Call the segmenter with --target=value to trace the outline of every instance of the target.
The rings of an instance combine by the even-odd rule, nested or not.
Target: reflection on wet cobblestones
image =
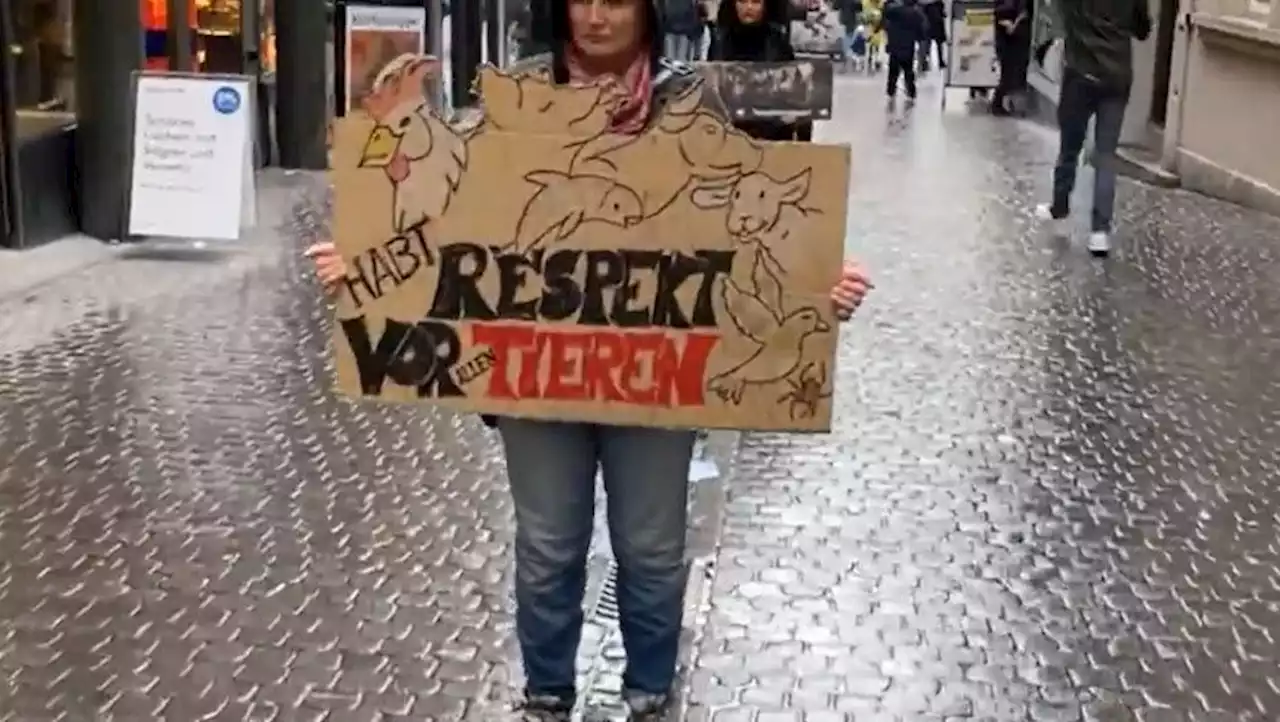
[[[1047,173],[1044,133],[1030,126],[996,135],[987,124],[918,107],[911,119],[890,125],[869,111],[828,131],[855,144],[855,192],[851,245],[875,271],[878,290],[845,342],[839,431],[831,438],[747,436],[728,490],[725,527],[708,624],[691,681],[694,720],[1271,720],[1280,715],[1280,649],[1272,635],[1280,626],[1280,551],[1273,541],[1280,469],[1277,262],[1274,243],[1280,223],[1187,194],[1125,186],[1120,257],[1100,266],[1075,247],[1036,234],[1029,218]]]

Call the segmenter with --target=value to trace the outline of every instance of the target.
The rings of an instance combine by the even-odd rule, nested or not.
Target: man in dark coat
[[[917,95],[915,65],[917,47],[927,37],[927,20],[916,0],[887,0],[883,7],[879,26],[885,31],[888,62],[887,94],[891,98],[896,97],[900,77],[905,85],[907,97],[913,101]]]
[[[1060,130],[1060,150],[1054,171],[1052,203],[1037,208],[1037,215],[1054,222],[1056,235],[1065,236],[1080,155],[1091,118],[1095,125],[1095,149],[1093,162],[1096,169],[1089,250],[1095,257],[1109,254],[1116,181],[1115,159],[1133,77],[1133,40],[1146,40],[1153,28],[1147,0],[1059,0],[1058,11],[1064,45],[1064,67],[1057,113]]]

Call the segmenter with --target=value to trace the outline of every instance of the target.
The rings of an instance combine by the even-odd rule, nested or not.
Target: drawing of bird
[[[644,218],[640,197],[632,190],[606,177],[591,175],[570,175],[557,171],[543,170],[532,172],[525,176],[526,180],[541,187],[528,202],[517,225],[515,239],[510,247],[522,253],[546,244],[561,241],[568,237],[584,223],[595,222],[605,223],[622,228],[633,226]]]
[[[708,380],[707,388],[725,401],[736,405],[741,403],[747,387],[768,385],[790,377],[800,366],[805,356],[804,349],[805,342],[811,335],[828,332],[832,329],[816,308],[806,307],[780,318],[771,333],[761,335],[763,340],[752,339],[758,346],[757,350],[736,366]]]
[[[393,59],[379,73],[370,92],[363,102],[364,109],[376,123],[364,147],[359,167],[381,169],[392,186],[392,226],[399,233],[424,220],[438,218],[444,214],[460,185],[468,163],[468,149],[465,137],[431,111],[424,93],[425,79],[439,72],[439,63],[433,58],[406,54]]]

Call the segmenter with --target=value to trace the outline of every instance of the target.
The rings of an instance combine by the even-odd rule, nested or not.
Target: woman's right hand
[[[348,269],[344,258],[340,255],[332,242],[322,242],[311,245],[303,254],[313,261],[316,276],[328,294],[334,294],[347,275]]]

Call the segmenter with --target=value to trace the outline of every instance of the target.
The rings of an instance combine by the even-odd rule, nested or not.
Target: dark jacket
[[[696,0],[664,0],[663,5],[662,23],[665,33],[691,37],[700,36],[704,28]]]
[[[653,69],[653,102],[651,112],[655,118],[670,101],[682,96],[702,79],[691,65],[670,60],[662,56],[663,40],[665,28],[658,4],[659,0],[651,0],[648,5],[647,26],[651,35],[649,39]],[[569,73],[563,56],[570,36],[570,27],[568,15],[568,0],[551,0],[544,11],[547,15],[542,37],[549,52],[527,57],[510,67],[507,72],[516,74],[548,72],[556,83],[568,83]],[[728,117],[720,98],[714,91],[705,91],[701,99],[705,109],[723,118]],[[495,427],[497,416],[481,415],[486,426]]]
[[[1066,70],[1080,75],[1090,82],[1119,93],[1127,93],[1132,83],[1133,75],[1132,44],[1133,39],[1144,40],[1151,34],[1152,20],[1146,0],[1058,0],[1056,4],[1061,33],[1064,40],[1064,65]]]
[[[766,2],[765,21],[755,25],[745,25],[739,20],[734,1],[722,0],[717,16],[716,27],[708,53],[708,60],[724,62],[790,62],[797,59],[785,26],[773,20],[783,16],[786,10],[780,3]],[[735,121],[734,126],[757,139],[776,141],[799,140],[808,142],[812,137],[812,121],[791,122],[765,119]]]
[[[839,15],[839,19],[844,28],[847,33],[852,33],[859,24],[863,10],[863,4],[862,0],[837,0],[836,5]]]
[[[941,42],[945,42],[947,38],[947,12],[944,0],[936,0],[932,2],[926,3],[920,6],[927,20],[927,31],[929,39]]]
[[[926,17],[917,3],[913,0],[887,0],[883,7],[879,27],[884,30],[886,37],[886,51],[889,56],[897,60],[914,60],[919,44],[928,38]]]

